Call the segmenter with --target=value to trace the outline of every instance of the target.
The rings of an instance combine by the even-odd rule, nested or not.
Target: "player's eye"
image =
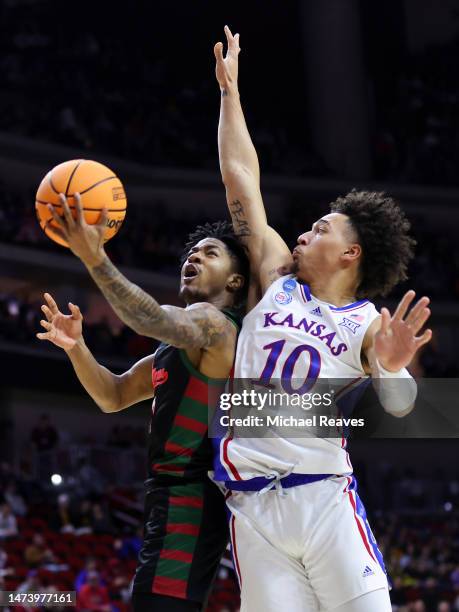
[[[218,256],[218,253],[216,251],[210,251],[209,253],[208,251],[208,256],[216,256],[214,257]]]

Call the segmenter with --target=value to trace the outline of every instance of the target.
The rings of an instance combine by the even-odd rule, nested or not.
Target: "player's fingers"
[[[40,325],[48,331],[50,331],[52,328],[52,324],[49,322],[44,320],[40,320]]]
[[[418,348],[419,348],[430,341],[432,337],[432,331],[431,329],[427,329],[421,336],[415,339],[417,347]]]
[[[415,296],[415,291],[411,290],[405,294],[397,307],[393,317],[394,320],[402,320],[405,315],[410,304]]]
[[[64,243],[69,241],[68,240],[68,231],[66,225],[63,229],[52,227],[52,232],[54,236],[61,239]]]
[[[53,219],[62,230],[65,231],[67,227],[66,224],[65,220],[62,216],[58,214],[56,210],[52,204],[48,204],[47,207],[51,214]],[[55,229],[54,227],[53,230]]]
[[[217,63],[223,62],[223,43],[219,42],[215,44],[214,48],[214,52]]]
[[[74,196],[75,207],[76,215],[76,219],[78,224],[81,225],[85,224],[85,220],[82,206],[81,197],[79,193],[75,193]]]
[[[383,307],[381,310],[381,324],[380,331],[382,334],[386,334],[388,332],[390,324],[391,318],[389,310],[387,308]]]
[[[48,321],[51,321],[53,317],[53,315],[51,311],[48,306],[44,305],[42,305],[41,308],[42,311],[45,315]]]
[[[419,314],[417,318],[411,325],[414,334],[418,333],[424,325],[428,319],[430,317],[431,313],[430,309],[426,308],[419,313]]]
[[[68,204],[67,199],[64,194],[60,193],[59,197],[62,205],[64,217],[66,221],[68,228],[73,228],[75,224],[73,217]]]
[[[241,49],[240,48],[240,34],[238,33],[234,36],[237,48],[237,52],[239,53]]]
[[[36,337],[41,340],[46,340],[50,339],[50,333],[48,332],[44,333],[36,333]]]
[[[44,293],[44,297],[47,303],[50,310],[51,310],[52,314],[57,314],[58,312],[58,308],[57,304],[53,298],[49,293]]]
[[[410,325],[414,325],[420,314],[423,310],[429,304],[430,300],[428,297],[424,296],[425,297],[420,298],[413,308],[409,312],[407,317],[404,321]]]
[[[234,39],[232,33],[230,29],[227,25],[224,26],[224,30],[228,43],[229,46],[230,44],[233,40]]]
[[[106,207],[104,206],[101,211],[100,214],[97,224],[100,227],[105,228],[107,221],[108,215],[108,211]]]
[[[78,306],[74,304],[69,302],[68,305],[70,310],[72,314],[72,318],[77,320],[82,318],[82,315],[80,310]]]

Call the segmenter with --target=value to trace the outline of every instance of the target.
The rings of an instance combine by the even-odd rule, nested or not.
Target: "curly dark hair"
[[[249,283],[249,274],[250,266],[248,256],[244,247],[238,239],[234,231],[233,225],[227,221],[218,221],[211,223],[207,223],[197,226],[194,232],[190,233],[186,242],[180,258],[181,266],[186,261],[189,252],[197,243],[206,238],[214,238],[220,240],[225,244],[230,255],[236,265],[236,271],[244,277],[245,281],[243,287],[238,293],[235,299],[234,308],[243,308],[246,302]]]
[[[373,298],[377,296],[386,296],[398,283],[407,279],[407,270],[409,262],[413,258],[416,242],[408,233],[410,229],[410,223],[396,201],[382,192],[358,191],[354,189],[345,196],[337,198],[331,205],[331,212],[341,213],[349,217],[349,223],[356,232],[363,254],[361,265],[361,280],[357,292],[357,298]]]

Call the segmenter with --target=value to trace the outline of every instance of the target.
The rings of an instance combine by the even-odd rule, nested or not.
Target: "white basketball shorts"
[[[388,590],[388,582],[382,557],[368,523],[365,510],[356,490],[356,480],[351,476],[335,476],[313,483],[282,490],[274,489],[264,492],[229,492],[226,502],[231,513],[230,526],[234,562],[241,588],[242,612],[311,612],[331,610],[364,594],[379,589]],[[382,599],[381,608],[370,612],[391,612],[389,598],[387,593]]]

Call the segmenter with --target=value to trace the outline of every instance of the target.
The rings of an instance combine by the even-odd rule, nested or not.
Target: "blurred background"
[[[117,415],[102,414],[80,387],[62,350],[36,341],[43,291],[50,291],[64,310],[69,301],[79,304],[85,316],[85,340],[100,362],[119,373],[156,348],[154,342],[131,333],[113,314],[77,259],[44,236],[35,218],[34,193],[44,174],[57,163],[74,158],[96,159],[114,169],[126,187],[129,209],[122,229],[106,250],[128,277],[164,303],[177,304],[179,254],[188,232],[198,223],[226,217],[224,193],[219,174],[216,136],[220,96],[214,75],[213,44],[222,39],[224,23],[241,34],[240,91],[249,127],[260,158],[263,192],[271,224],[291,243],[326,209],[329,202],[354,187],[383,190],[398,199],[409,216],[418,245],[409,280],[384,302],[391,308],[407,286],[431,297],[433,340],[410,368],[416,377],[458,377],[456,347],[459,342],[459,172],[459,0],[390,0],[380,3],[351,0],[257,0],[227,3],[178,1],[153,5],[145,0],[117,3],[81,1],[72,7],[50,0],[1,0],[0,7],[0,353],[1,363],[0,460],[0,582],[6,590],[41,588],[74,589],[91,580],[108,590],[112,612],[129,611],[129,588],[138,552],[146,458],[145,437],[151,406],[142,404]],[[459,609],[459,477],[457,440],[354,440],[350,448],[367,512],[393,580],[393,609],[402,612],[451,612]],[[230,557],[224,560],[208,612],[236,612],[240,605]]]

